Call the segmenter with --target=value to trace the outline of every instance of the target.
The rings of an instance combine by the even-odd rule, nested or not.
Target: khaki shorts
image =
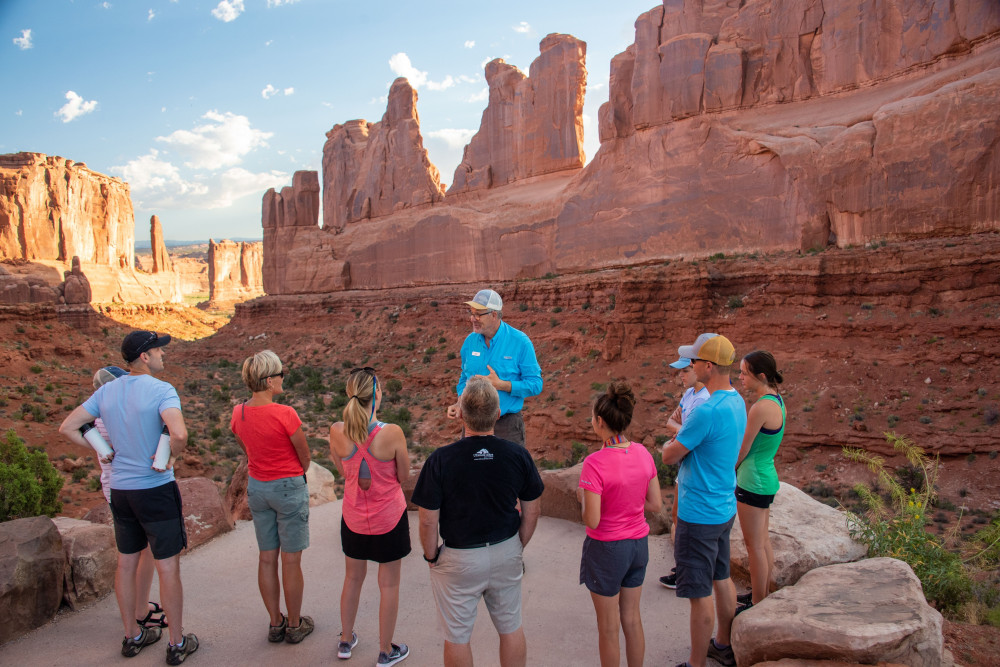
[[[484,599],[497,633],[510,634],[521,627],[521,581],[523,573],[522,548],[519,538],[516,534],[503,542],[475,549],[456,549],[442,546],[437,564],[429,570],[431,585],[446,640],[457,645],[469,643],[475,622],[480,598]]]

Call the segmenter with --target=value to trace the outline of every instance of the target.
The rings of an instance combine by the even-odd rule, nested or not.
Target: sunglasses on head
[[[358,367],[351,370],[350,374],[353,375],[360,372],[366,372],[373,376],[377,373],[374,368],[366,366],[367,367]]]

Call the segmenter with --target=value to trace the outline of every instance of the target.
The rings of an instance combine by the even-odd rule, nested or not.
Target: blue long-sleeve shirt
[[[461,395],[469,378],[474,375],[490,375],[487,366],[492,367],[500,379],[511,383],[511,392],[498,391],[501,414],[521,412],[524,398],[540,394],[543,387],[540,367],[537,361],[533,345],[527,335],[502,321],[500,326],[488,345],[484,336],[479,333],[472,333],[468,335],[461,349],[462,372],[457,387],[457,393]]]

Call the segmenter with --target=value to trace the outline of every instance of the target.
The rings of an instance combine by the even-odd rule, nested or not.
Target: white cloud
[[[531,32],[531,26],[527,22],[523,21],[516,25],[511,28],[516,32],[524,34]]]
[[[261,94],[264,99],[268,99],[274,96],[278,92],[276,88],[269,83],[261,92]]]
[[[106,10],[111,8],[111,4],[112,3],[104,1],[101,6]]]
[[[368,104],[372,105],[379,104],[383,105],[387,103],[388,99],[387,96],[380,96],[376,97],[373,97]]]
[[[155,13],[153,9],[149,9],[148,12],[148,16],[147,20],[148,22],[152,21],[156,14]]]
[[[21,31],[21,36],[13,38],[13,43],[22,50],[26,50],[32,48],[32,29],[26,29]]]
[[[64,123],[68,123],[80,116],[94,111],[97,106],[97,100],[86,101],[74,91],[68,91],[65,95],[67,103],[54,114],[60,116]]]
[[[152,148],[148,154],[129,161],[126,165],[111,167],[112,172],[120,176],[128,183],[137,208],[164,209],[180,208],[213,209],[230,207],[237,200],[249,195],[261,196],[269,187],[281,187],[291,179],[289,174],[274,170],[268,172],[256,174],[239,167],[234,167],[220,173],[203,175],[192,178],[185,178],[178,167],[162,157],[159,151]]]
[[[476,131],[469,129],[442,129],[433,131],[427,132],[426,136],[444,141],[450,149],[462,148],[469,143]]]
[[[20,109],[14,113],[17,116],[22,116],[23,114],[23,110],[20,110]]]
[[[299,0],[267,0],[267,8],[278,7],[284,5],[295,4]]]
[[[289,96],[294,94],[294,87],[288,87],[283,90],[283,94],[286,96]]]
[[[230,22],[236,19],[239,15],[245,11],[244,0],[221,0],[215,9],[211,12],[214,17],[225,22]]]
[[[605,86],[607,82],[598,82],[596,83],[588,84],[587,88],[588,92],[602,90]]]
[[[489,97],[489,88],[485,86],[481,91],[466,98],[466,101],[472,103],[486,101]]]
[[[437,82],[429,80],[427,72],[419,70],[412,64],[407,54],[400,52],[390,57],[389,62],[390,69],[399,77],[405,77],[414,89],[418,89],[424,85],[429,90],[438,91],[447,89],[455,85],[456,81],[451,75],[446,75],[442,81]]]
[[[186,166],[198,169],[216,169],[239,164],[243,156],[256,148],[267,146],[266,140],[274,134],[253,129],[247,117],[229,112],[223,113],[213,110],[201,117],[211,122],[196,127],[192,130],[178,130],[167,136],[156,137],[156,140],[170,146],[187,157]]]
[[[585,163],[589,163],[600,147],[599,135],[598,130],[591,115],[584,113],[581,115],[584,131],[584,136],[583,149],[585,156]]]
[[[473,40],[468,40],[464,42],[464,47],[470,49],[474,47],[475,45],[475,41]]]
[[[267,40],[265,43],[265,47],[269,47],[273,42],[273,40]]]
[[[477,74],[476,76],[461,75],[458,77],[458,81],[464,83],[474,83],[478,82],[482,80],[481,76]]]
[[[492,61],[498,58],[502,60],[506,63],[509,61],[511,56],[509,54],[505,54],[505,55],[497,57],[489,56],[482,60],[480,64],[480,69],[484,69],[487,64]]]

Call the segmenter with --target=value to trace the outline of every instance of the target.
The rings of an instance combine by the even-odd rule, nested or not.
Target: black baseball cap
[[[152,331],[139,330],[129,333],[122,342],[121,351],[124,359],[128,364],[139,358],[142,353],[154,348],[165,346],[170,343],[172,337],[168,334],[164,334],[160,335]]]

